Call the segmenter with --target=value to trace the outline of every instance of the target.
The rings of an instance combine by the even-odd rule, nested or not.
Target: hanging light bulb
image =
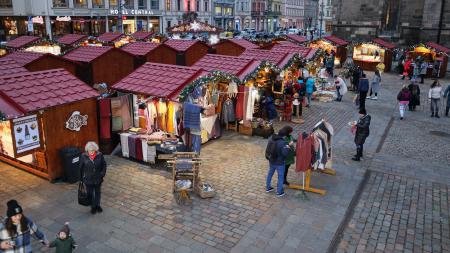
[[[216,34],[212,34],[209,39],[210,44],[213,45],[218,43],[220,39],[219,38]]]

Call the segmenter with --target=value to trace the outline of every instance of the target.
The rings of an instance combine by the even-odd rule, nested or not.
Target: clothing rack
[[[325,166],[326,166],[323,170],[321,169],[313,170],[310,164],[308,167],[306,171],[302,172],[301,179],[302,184],[292,184],[292,183],[287,187],[290,189],[305,191],[315,193],[322,195],[325,195],[327,191],[322,189],[311,187],[311,177],[312,171],[319,173],[324,174],[335,176],[336,175],[336,171],[330,167],[332,167],[332,160],[328,160],[326,164]],[[326,122],[325,120],[321,120],[316,126],[320,125],[321,123]],[[310,133],[309,136],[312,136],[312,133]],[[331,146],[331,141],[330,144]],[[299,177],[300,179],[300,174]]]

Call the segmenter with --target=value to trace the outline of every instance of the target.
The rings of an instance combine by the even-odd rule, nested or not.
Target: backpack
[[[273,135],[269,140],[265,151],[265,155],[266,159],[270,161],[271,162],[275,161],[277,159],[278,155],[277,145],[277,141],[275,140],[273,140]]]

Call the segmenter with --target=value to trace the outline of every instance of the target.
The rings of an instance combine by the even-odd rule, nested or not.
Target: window
[[[225,15],[231,16],[233,12],[232,8],[228,7],[226,8],[225,9]]]
[[[171,26],[171,21],[167,21],[167,28],[170,28]]]
[[[205,8],[204,12],[208,12],[208,1],[206,0],[204,6],[205,4]]]
[[[222,14],[222,8],[220,6],[216,6],[215,9],[215,14],[219,16]]]
[[[138,9],[147,9],[147,0],[138,0]]]
[[[155,10],[159,10],[159,0],[151,0],[151,9]]]
[[[53,7],[55,8],[68,7],[68,0],[53,0]],[[9,2],[7,1],[0,0],[0,7],[6,7],[4,6],[3,6],[3,2]],[[12,0],[8,1],[11,2],[11,1]]]
[[[92,0],[92,7],[95,8],[102,8],[106,7],[104,5],[104,0]]]
[[[199,12],[200,10],[200,1],[198,0],[196,0],[196,11]]]
[[[12,0],[0,0],[0,7],[3,8],[12,8]]]
[[[110,6],[111,7],[117,7],[118,0],[109,0]]]
[[[171,0],[166,0],[166,10],[170,11],[171,9]]]
[[[129,9],[134,9],[134,0],[122,0],[124,3],[124,8]]]
[[[191,1],[189,0],[187,2],[187,11],[190,12],[191,10]]]
[[[244,3],[242,1],[241,6],[241,10],[243,13],[244,9]]]
[[[77,8],[87,8],[87,0],[74,0],[74,7]]]
[[[177,10],[180,11],[181,9],[181,0],[177,0]]]

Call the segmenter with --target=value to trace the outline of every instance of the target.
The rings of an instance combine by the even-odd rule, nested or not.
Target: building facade
[[[96,36],[108,31],[117,31],[118,6],[119,0],[0,0],[0,39],[4,40],[20,35],[29,34],[52,37],[70,33],[77,33]],[[132,33],[139,30],[159,32],[164,33],[168,27],[182,23],[182,16],[185,12],[192,11],[197,12],[199,21],[212,23],[211,8],[211,0],[122,0],[124,5],[122,12],[124,33]]]
[[[316,0],[304,0],[304,28],[309,30],[316,29],[317,27],[318,21],[317,17],[318,13],[318,1]]]
[[[253,28],[257,31],[274,32],[281,27],[282,9],[283,4],[282,0],[252,0],[251,13],[252,20],[251,23],[251,28]]]
[[[324,33],[331,33],[332,31],[332,25],[333,9],[332,0],[319,0],[317,6],[318,10],[317,21],[318,23],[317,28],[320,32],[320,30]]]
[[[213,3],[213,15],[214,25],[228,31],[230,30],[234,30],[235,28],[234,24],[235,20],[235,1],[233,0],[214,0]]]
[[[281,27],[286,29],[291,28],[303,29],[305,27],[304,22],[305,12],[304,14],[305,8],[305,0],[285,0],[285,2],[282,7]]]
[[[388,0],[378,1],[362,0],[356,2],[352,0],[341,0],[334,3],[333,33],[342,38],[354,40],[364,40],[368,38],[379,37],[385,37],[395,41],[400,44],[411,45],[419,42],[432,41],[439,43],[445,46],[450,46],[450,0],[417,0],[413,1],[403,0]]]
[[[247,28],[251,28],[252,21],[251,10],[251,5],[252,1],[250,0],[236,0],[235,5],[235,29],[241,31],[239,30],[243,30]]]

